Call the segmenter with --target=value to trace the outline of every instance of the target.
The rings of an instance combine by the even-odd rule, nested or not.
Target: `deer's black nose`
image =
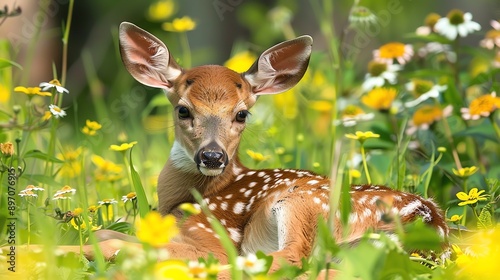
[[[211,169],[224,168],[227,164],[228,159],[227,155],[223,149],[219,145],[213,142],[199,150],[195,157],[195,162],[200,166]]]

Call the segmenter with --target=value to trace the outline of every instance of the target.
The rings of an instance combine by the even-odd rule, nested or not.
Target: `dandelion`
[[[66,112],[62,109],[56,105],[52,104],[50,105],[49,106],[49,110],[52,115],[56,118],[61,118],[65,116],[66,116]]]
[[[356,25],[369,25],[375,23],[377,20],[377,18],[373,12],[369,9],[363,6],[361,6],[355,5],[351,10],[348,19],[351,24]]]
[[[478,191],[478,189],[476,188],[472,188],[469,192],[468,194],[464,192],[458,192],[456,195],[459,200],[461,200],[462,201],[458,203],[458,206],[463,206],[468,205],[475,206],[475,204],[479,201],[483,201],[487,200],[487,195],[481,195],[486,191],[484,190]]]
[[[123,143],[120,145],[110,145],[110,149],[114,151],[125,151],[132,148],[136,143],[137,145],[137,141],[132,141],[134,142],[127,143]]]
[[[14,91],[17,92],[23,93],[29,96],[32,95],[47,96],[51,96],[53,95],[49,92],[43,92],[40,87],[28,87],[18,86],[14,88]]]
[[[88,210],[90,214],[94,215],[98,210],[101,206],[102,205],[91,205],[86,209]]]
[[[390,84],[396,84],[397,80],[397,74],[396,72],[401,70],[403,66],[396,64],[389,64],[375,61],[371,61],[368,65],[368,72],[365,77],[365,79],[362,85],[362,90],[367,91],[377,87],[382,87],[387,82]]]
[[[172,16],[175,11],[175,2],[172,0],[161,0],[150,4],[150,5],[148,9],[147,16],[148,19],[152,21],[158,22],[163,21]]]
[[[500,48],[500,22],[498,21],[493,20],[490,22],[493,29],[488,31],[486,34],[484,39],[480,41],[480,46],[481,46],[488,49],[492,49],[495,47]]]
[[[410,135],[414,134],[417,129],[426,130],[435,122],[451,115],[453,109],[451,105],[448,106],[443,109],[437,105],[424,105],[415,111],[412,118],[409,122],[409,127],[406,132]]]
[[[186,32],[192,30],[196,27],[196,22],[194,21],[189,17],[188,16],[184,16],[184,17],[175,19],[171,22],[164,23],[163,22],[162,27],[165,31],[174,32]]]
[[[11,156],[15,153],[14,146],[12,142],[6,141],[8,142],[0,143],[0,151],[2,155],[7,156]]]
[[[247,51],[243,51],[236,54],[224,63],[224,66],[236,72],[241,73],[242,73],[248,70],[252,65],[257,58],[257,56],[251,52]]]
[[[406,84],[406,89],[412,92],[417,99],[404,103],[405,107],[414,107],[428,99],[433,98],[437,99],[442,91],[447,89],[447,85],[435,85],[430,81],[418,79],[413,79],[411,82]]]
[[[265,156],[261,153],[252,151],[252,150],[247,149],[246,151],[247,155],[248,155],[257,163],[259,163],[267,160],[271,158],[271,156],[269,155],[265,155]]]
[[[479,169],[475,166],[473,166],[469,167],[459,168],[458,170],[454,169],[452,169],[453,173],[457,176],[461,178],[467,178],[471,176],[477,172],[478,170]]]
[[[408,44],[406,45],[402,43],[398,42],[391,42],[381,46],[379,49],[378,49],[373,52],[374,60],[381,63],[392,64],[395,59],[399,64],[403,65],[408,62],[409,62],[414,53],[412,46]]]
[[[57,79],[54,79],[48,82],[44,82],[40,83],[39,87],[40,87],[42,91],[49,91],[53,89],[54,89],[59,93],[70,93],[68,92],[70,91],[63,87]]]
[[[477,120],[482,117],[489,117],[491,113],[493,113],[496,109],[500,108],[500,98],[496,96],[496,92],[492,92],[491,94],[487,95],[483,95],[473,100],[470,104],[468,108],[462,108],[461,111],[463,119],[468,120]]]
[[[137,238],[141,241],[150,245],[157,248],[169,243],[172,238],[178,234],[179,230],[176,225],[176,220],[174,216],[169,214],[162,217],[159,213],[155,211],[151,211],[142,219],[137,220],[136,225],[136,232]]]
[[[425,36],[429,35],[435,31],[434,27],[437,22],[441,17],[439,14],[435,13],[431,13],[425,18],[424,22],[424,26],[418,27],[416,31],[416,34],[421,36]]]
[[[475,31],[479,31],[482,27],[476,22],[472,21],[472,13],[465,13],[458,9],[454,9],[449,12],[447,16],[442,18],[437,21],[434,27],[436,32],[444,36],[450,40],[456,40],[457,36],[464,37],[471,33]]]
[[[361,102],[367,106],[373,109],[381,111],[389,111],[396,96],[397,92],[395,88],[375,88],[370,91],[365,95],[361,98]]]
[[[88,120],[86,120],[86,125],[82,128],[82,132],[87,135],[92,136],[96,135],[97,131],[101,129],[102,127],[102,125],[97,122]]]
[[[263,259],[258,259],[256,255],[254,254],[248,254],[246,257],[240,256],[237,257],[236,262],[237,267],[245,271],[250,274],[256,274],[265,272],[266,266],[266,261]]]
[[[365,113],[359,106],[353,105],[348,105],[341,111],[340,116],[340,120],[335,121],[335,125],[337,125],[341,124],[346,127],[350,127],[355,126],[358,122],[367,121],[373,119],[375,115],[372,113]]]

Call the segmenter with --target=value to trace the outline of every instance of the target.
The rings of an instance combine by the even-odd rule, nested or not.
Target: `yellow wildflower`
[[[51,96],[53,95],[49,92],[43,92],[40,87],[28,87],[18,86],[14,88],[15,93],[16,92],[24,93],[27,95],[32,95],[47,96]]]
[[[256,55],[248,51],[244,51],[236,54],[224,63],[224,66],[236,72],[241,73],[242,73],[248,70],[252,65],[257,58]]]
[[[268,155],[264,156],[262,153],[256,152],[253,151],[248,149],[246,152],[256,163],[261,162],[267,160],[271,158],[272,157]]]
[[[455,175],[461,178],[467,178],[471,176],[478,171],[478,168],[475,166],[470,166],[472,167],[467,167],[461,168],[457,170],[453,168],[452,170]]]
[[[106,181],[113,182],[118,180],[123,177],[122,172],[123,168],[119,165],[116,164],[101,157],[96,155],[92,155],[91,160],[97,167],[94,174],[97,181]]]
[[[175,11],[176,7],[175,6],[175,2],[172,0],[161,0],[151,4],[148,9],[147,16],[149,20],[159,22],[159,21],[163,21],[172,16]]]
[[[346,137],[350,139],[357,140],[361,142],[363,142],[368,139],[373,138],[378,138],[381,136],[378,134],[376,134],[370,131],[365,132],[357,131],[356,130],[355,134],[345,134]]]
[[[154,271],[155,279],[160,279],[181,280],[190,280],[195,279],[190,275],[190,271],[188,265],[184,261],[178,260],[166,260],[168,261],[159,262],[155,264]]]
[[[137,145],[137,141],[135,141],[128,143],[124,143],[120,145],[111,145],[110,148],[111,150],[116,151],[125,151],[132,148],[136,143]]]
[[[350,169],[349,172],[350,177],[355,178],[360,178],[361,176],[361,172],[359,170],[355,169]]]
[[[7,156],[11,156],[13,155],[15,151],[14,152],[14,147],[13,143],[8,141],[9,142],[0,143],[0,151],[3,155]]]
[[[309,107],[314,110],[323,113],[327,113],[332,111],[332,107],[333,107],[331,102],[323,100],[319,100],[315,101],[310,101],[309,103]]]
[[[58,174],[63,177],[68,178],[75,178],[81,174],[82,167],[82,163],[80,159],[80,156],[82,152],[82,148],[80,147],[75,150],[69,149],[63,153],[57,154],[57,158],[64,161],[64,162]]]
[[[458,223],[463,217],[463,215],[455,215],[457,214],[453,215],[447,220],[453,223]]]
[[[362,103],[371,108],[382,111],[388,111],[391,107],[394,100],[397,94],[396,88],[374,88],[361,98]]]
[[[176,220],[174,216],[169,214],[163,217],[156,211],[149,212],[143,219],[137,220],[136,225],[136,232],[137,238],[141,241],[150,245],[154,247],[160,247],[170,242],[171,239],[179,233],[179,230],[176,225]]]
[[[484,190],[478,191],[478,189],[476,188],[472,188],[469,192],[468,194],[464,192],[459,192],[456,194],[457,198],[462,201],[457,205],[460,206],[471,205],[475,205],[478,201],[482,201],[487,200],[487,195],[481,195],[486,191]]]
[[[181,203],[183,204],[179,205],[179,209],[183,210],[183,211],[189,215],[196,215],[202,212],[201,211],[201,210],[193,205],[192,203]]]
[[[96,132],[102,128],[102,125],[95,121],[86,120],[86,125],[82,128],[82,132],[87,135],[92,136],[96,134]]]
[[[184,32],[192,30],[196,27],[196,22],[191,19],[190,17],[186,16],[183,17],[174,19],[172,22],[167,22],[162,24],[162,28],[166,31],[175,32]]]

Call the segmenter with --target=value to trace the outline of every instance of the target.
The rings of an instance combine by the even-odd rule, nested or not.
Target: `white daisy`
[[[101,205],[109,205],[119,203],[113,198],[111,199],[103,199],[102,201],[98,201],[98,204]]]
[[[52,104],[50,105],[49,106],[49,110],[53,116],[57,118],[61,118],[65,116],[66,116],[66,112],[56,105]]]
[[[63,87],[57,79],[55,79],[48,82],[44,82],[40,83],[39,87],[40,87],[42,91],[49,91],[54,88],[58,93],[70,93],[68,92],[70,91]]]
[[[456,62],[456,53],[451,50],[451,46],[447,44],[443,44],[436,42],[429,42],[418,50],[418,56],[422,58],[424,58],[431,54],[444,54],[447,60],[452,63]]]
[[[348,105],[341,111],[340,116],[341,114],[340,119],[337,120],[333,123],[336,125],[342,125],[345,127],[350,127],[355,126],[358,122],[367,121],[372,119],[375,117],[374,113],[366,113],[359,107],[355,105]]]
[[[464,13],[458,9],[454,9],[448,13],[447,17],[444,17],[438,20],[434,27],[436,32],[444,36],[450,40],[456,40],[457,36],[464,37],[471,33],[475,31],[479,31],[482,27],[476,22],[472,21],[472,13]]]
[[[424,22],[424,26],[421,26],[416,29],[416,34],[422,36],[427,36],[434,32],[435,32],[434,27],[436,23],[441,17],[439,14],[435,13],[431,13],[425,18]]]
[[[397,74],[396,72],[401,70],[403,66],[396,64],[391,64],[389,65],[385,63],[381,63],[373,61],[368,65],[368,72],[365,77],[365,81],[363,82],[362,87],[363,91],[367,92],[376,87],[383,87],[386,81],[391,84],[396,84],[397,80]]]
[[[258,259],[255,254],[248,254],[246,257],[238,256],[236,260],[236,263],[239,268],[251,274],[255,274],[260,273],[265,271],[266,265],[266,261],[263,259]]]
[[[411,101],[404,103],[405,107],[414,107],[421,103],[430,98],[438,98],[441,92],[447,89],[447,85],[433,85],[432,82],[420,80],[415,80],[406,84],[406,88],[408,91],[415,92],[418,96],[417,98]]]

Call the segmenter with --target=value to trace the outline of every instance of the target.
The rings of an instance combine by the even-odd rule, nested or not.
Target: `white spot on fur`
[[[241,188],[239,191],[239,192],[244,193],[246,190],[246,188]]]
[[[202,223],[197,223],[197,226],[200,228],[206,228],[206,226]]]
[[[252,188],[258,184],[257,182],[251,182],[250,184],[249,182],[249,187]]]
[[[233,195],[234,194],[229,194],[225,196],[225,199],[231,199]]]
[[[235,228],[229,228],[226,230],[228,230],[230,237],[233,241],[237,243],[240,242],[242,237],[239,231]]]
[[[247,190],[244,194],[245,197],[249,197],[251,194],[253,190],[252,189],[248,189],[250,190]]]
[[[221,209],[225,211],[228,209],[228,203],[226,202],[222,202],[220,205]]]
[[[360,199],[357,200],[357,203],[361,204],[365,204],[367,199],[368,199],[368,196],[367,195],[363,195]]]
[[[350,213],[348,218],[348,222],[349,224],[353,224],[358,222],[358,217],[357,213]]]
[[[217,208],[217,204],[215,203],[210,203],[208,206],[209,210],[213,211],[214,210]]]
[[[310,185],[314,185],[320,182],[317,180],[311,180],[306,183]]]
[[[365,219],[371,216],[372,214],[372,210],[368,208],[365,208],[362,213],[361,215],[363,219],[364,218]]]
[[[417,209],[422,206],[422,202],[419,200],[414,200],[400,209],[399,214],[402,216],[407,216],[415,212],[416,210]]]
[[[246,174],[241,174],[237,176],[235,180],[236,181],[238,181],[242,179],[245,175]]]
[[[233,212],[236,214],[241,214],[243,212],[244,208],[244,206],[245,206],[243,202],[238,202],[234,205],[233,210]]]
[[[250,171],[246,173],[249,177],[250,176],[256,173],[256,171]]]
[[[263,171],[260,172],[256,175],[259,177],[263,177],[267,174]]]
[[[329,212],[330,211],[330,207],[329,204],[325,203],[322,204],[322,208],[325,212]]]
[[[373,196],[370,200],[369,202],[371,205],[375,205],[380,198],[379,196]]]
[[[321,199],[317,197],[314,197],[313,200],[314,203],[319,204],[321,203]]]

